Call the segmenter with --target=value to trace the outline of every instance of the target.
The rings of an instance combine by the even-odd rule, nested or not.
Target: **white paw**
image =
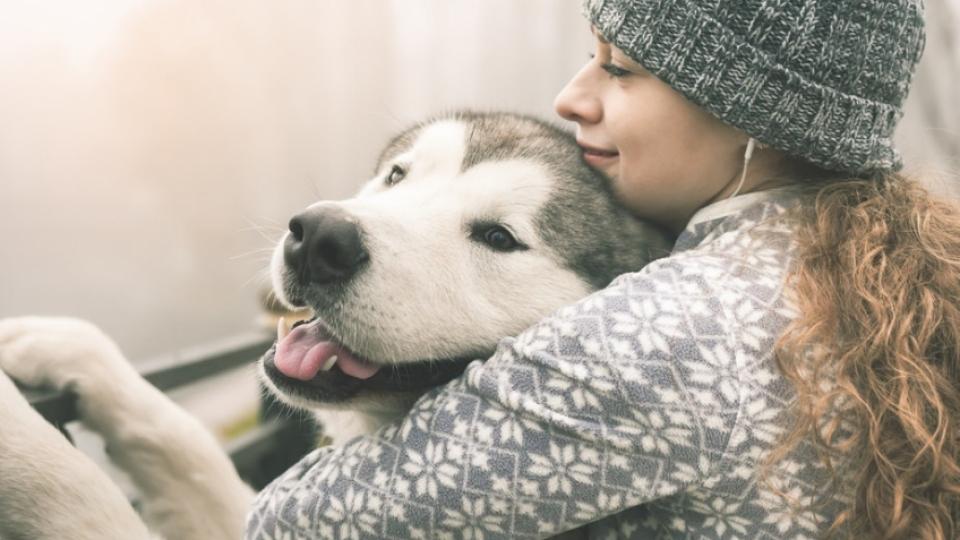
[[[46,317],[19,317],[0,320],[0,368],[11,377],[26,386],[84,390],[101,385],[109,385],[112,378],[126,374],[131,368],[115,343],[93,324],[79,319]]]

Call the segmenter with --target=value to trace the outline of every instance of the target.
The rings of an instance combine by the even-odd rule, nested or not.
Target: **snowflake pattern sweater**
[[[460,378],[423,396],[404,419],[337,448],[325,447],[313,451],[259,494],[246,526],[249,539],[342,538],[369,539],[447,538],[456,539],[542,538],[586,524],[588,538],[816,538],[842,502],[807,445],[780,462],[766,484],[757,480],[758,463],[775,444],[786,423],[784,410],[793,392],[772,361],[773,343],[794,316],[784,284],[795,247],[783,211],[799,199],[787,189],[746,194],[699,210],[679,238],[671,255],[633,273],[621,275],[606,288],[557,312],[515,337],[502,340],[493,358],[472,363]]]

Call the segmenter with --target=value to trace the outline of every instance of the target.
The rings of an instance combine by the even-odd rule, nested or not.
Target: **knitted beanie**
[[[922,0],[585,0],[584,12],[600,35],[667,84],[726,123],[740,129],[762,143],[831,170],[857,173],[899,169],[902,165],[899,153],[893,148],[892,135],[925,41]]]

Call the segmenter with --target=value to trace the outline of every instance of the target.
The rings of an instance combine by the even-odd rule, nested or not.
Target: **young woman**
[[[890,140],[924,42],[921,0],[754,0],[587,1],[585,11],[597,37],[596,53],[555,100],[558,113],[575,124],[585,160],[609,176],[623,205],[679,234],[672,253],[502,343],[494,356],[420,401],[403,422],[337,449],[318,449],[261,493],[248,522],[249,538],[269,537],[540,538],[585,525],[592,538],[957,538],[960,528],[960,216],[897,173],[901,161]]]

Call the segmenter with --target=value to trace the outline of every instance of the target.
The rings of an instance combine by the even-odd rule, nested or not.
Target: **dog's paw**
[[[86,321],[70,318],[36,317],[0,318],[0,369],[25,386],[85,390],[98,385],[109,384],[113,377],[124,374],[131,368],[115,343],[96,326]]]

